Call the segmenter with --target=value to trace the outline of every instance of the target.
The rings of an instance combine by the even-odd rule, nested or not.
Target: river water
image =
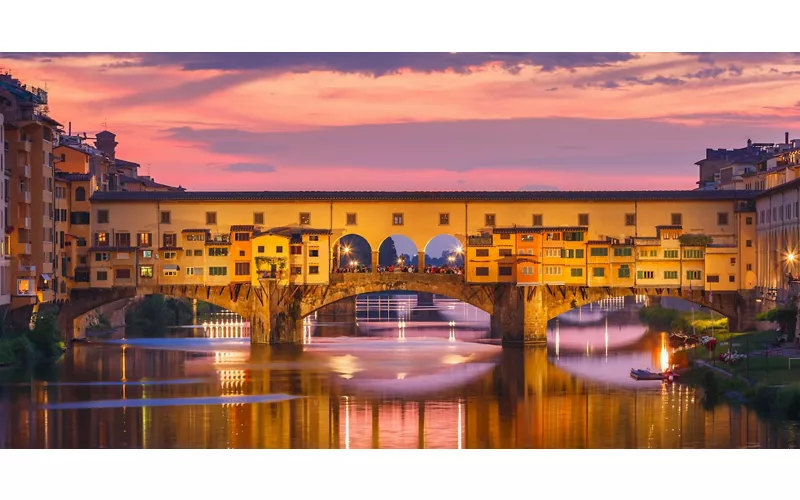
[[[419,305],[413,295],[359,299],[357,318],[311,317],[305,326],[306,343],[296,346],[250,347],[245,326],[226,324],[213,328],[183,329],[170,338],[107,340],[75,345],[56,367],[32,376],[0,371],[0,448],[745,448],[794,448],[797,428],[791,423],[765,421],[743,406],[725,404],[706,409],[699,393],[685,385],[633,381],[628,375],[631,368],[660,368],[665,356],[661,332],[648,332],[636,314],[644,299],[611,300],[574,310],[551,322],[547,348],[502,348],[488,340],[488,316],[472,307],[446,299],[435,299],[432,306]]]

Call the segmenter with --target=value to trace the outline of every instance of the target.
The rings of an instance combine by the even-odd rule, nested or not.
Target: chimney
[[[785,132],[785,144],[789,144],[789,131]]]

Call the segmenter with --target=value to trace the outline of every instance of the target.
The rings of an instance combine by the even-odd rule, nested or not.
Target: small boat
[[[665,380],[671,382],[676,379],[680,376],[671,370],[664,372],[653,372],[647,369],[631,369],[631,377],[637,380]]]

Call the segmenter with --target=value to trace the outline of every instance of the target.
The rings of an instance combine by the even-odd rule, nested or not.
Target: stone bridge
[[[273,280],[260,280],[258,284],[243,283],[221,286],[181,285],[73,290],[69,300],[61,305],[59,312],[59,324],[67,336],[71,335],[74,320],[102,305],[140,295],[157,294],[203,300],[231,311],[251,321],[251,343],[297,343],[302,341],[302,319],[317,310],[341,300],[362,294],[379,292],[408,291],[437,294],[460,300],[490,314],[492,336],[506,343],[546,343],[547,321],[565,312],[606,298],[634,295],[681,298],[711,309],[729,318],[731,327],[740,331],[752,327],[755,315],[754,300],[737,292],[718,292],[711,294],[701,290],[635,287],[627,288],[542,285],[521,287],[514,284],[467,284],[461,275],[427,274],[416,273],[350,274],[333,274],[330,283],[323,285],[298,285],[280,286]]]

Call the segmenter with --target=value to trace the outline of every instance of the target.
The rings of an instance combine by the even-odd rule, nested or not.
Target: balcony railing
[[[30,178],[31,176],[31,170],[29,165],[26,164],[21,167],[20,171],[21,173],[24,178]]]
[[[31,219],[28,217],[26,217],[21,220],[22,227],[27,228],[25,229],[30,229],[31,225]]]
[[[468,236],[468,246],[493,246],[493,240],[492,236]]]
[[[18,145],[19,150],[29,153],[32,151],[31,141],[26,139],[19,142]]]
[[[31,247],[30,243],[23,243],[19,245],[19,248],[20,254],[26,255],[30,255],[31,253]]]

